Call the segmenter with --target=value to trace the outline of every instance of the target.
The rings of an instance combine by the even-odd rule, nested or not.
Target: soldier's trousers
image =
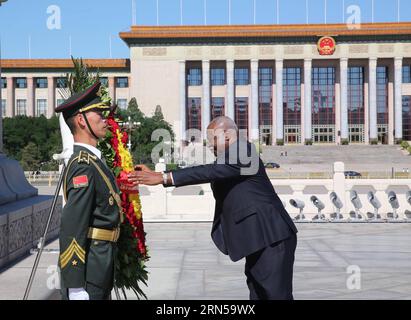
[[[112,288],[101,288],[92,284],[88,282],[86,284],[86,290],[89,295],[90,300],[111,300],[111,294]]]

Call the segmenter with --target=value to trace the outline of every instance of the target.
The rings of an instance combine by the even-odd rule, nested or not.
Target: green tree
[[[160,105],[157,105],[155,111],[153,118],[157,121],[164,121],[164,118],[161,107]]]
[[[174,133],[170,124],[166,121],[164,119],[160,106],[157,106],[155,111],[152,117],[147,117],[139,108],[136,99],[132,98],[129,103],[127,110],[122,112],[123,119],[128,119],[129,116],[132,122],[140,122],[140,126],[132,132],[131,139],[132,147],[131,151],[135,162],[138,163],[152,164],[151,153],[153,149],[159,142],[157,141],[151,141],[152,133],[157,129],[164,129],[170,132],[171,138],[174,139]]]
[[[22,161],[22,153],[24,148],[31,142],[37,146],[39,154],[39,161],[42,163],[48,163],[47,169],[41,168],[45,170],[57,170],[57,163],[52,160],[52,155],[55,153],[61,152],[61,139],[58,118],[55,116],[50,119],[46,119],[44,116],[38,117],[17,116],[17,117],[4,119],[4,149],[6,154],[11,158]]]
[[[39,170],[40,166],[40,161],[41,155],[38,147],[35,143],[31,142],[26,146],[24,147],[21,154],[22,154],[21,163],[22,166],[25,171],[34,171]]]
[[[126,111],[124,111],[124,116],[126,119],[129,115],[130,116],[132,120],[138,122],[142,122],[144,119],[145,118],[144,114],[139,108],[135,97],[133,97],[130,101],[128,105],[128,107]]]

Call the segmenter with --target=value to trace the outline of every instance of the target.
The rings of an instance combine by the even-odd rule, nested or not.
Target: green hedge
[[[400,144],[403,149],[407,150],[409,147],[409,143],[406,141],[402,141],[401,144]]]

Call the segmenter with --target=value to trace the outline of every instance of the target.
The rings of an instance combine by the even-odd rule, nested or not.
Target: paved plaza
[[[356,224],[340,223],[332,224],[310,223],[297,225],[299,230],[296,257],[294,283],[294,295],[296,299],[411,299],[411,224],[385,223],[366,223]],[[243,272],[244,261],[233,263],[215,248],[210,237],[211,223],[145,223],[151,258],[148,264],[149,276],[148,286],[145,290],[149,299],[183,300],[190,299],[248,299],[248,293]],[[57,291],[47,289],[47,285],[53,287],[56,277],[54,273],[58,255],[58,241],[53,241],[48,247],[42,258],[30,299],[59,299]],[[21,299],[35,257],[34,253],[0,274],[0,299]]]
[[[402,172],[407,169],[411,173],[411,156],[398,145],[391,146],[385,145],[355,145],[348,145],[350,146],[320,145],[303,146],[299,145],[269,146],[263,146],[261,157],[264,162],[277,162],[281,167],[277,172],[333,172],[333,163],[337,161],[341,161],[345,163],[345,170],[352,170],[362,172],[384,172],[391,173],[392,167],[397,172]]]

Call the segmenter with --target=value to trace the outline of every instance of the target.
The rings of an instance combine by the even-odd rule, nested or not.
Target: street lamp
[[[130,116],[128,116],[128,121],[126,122],[122,122],[120,123],[123,128],[125,129],[128,134],[128,141],[127,146],[129,151],[131,152],[131,133],[136,129],[141,126],[141,122],[132,122]]]
[[[0,0],[0,5],[1,7],[2,3],[7,2],[7,0]]]

